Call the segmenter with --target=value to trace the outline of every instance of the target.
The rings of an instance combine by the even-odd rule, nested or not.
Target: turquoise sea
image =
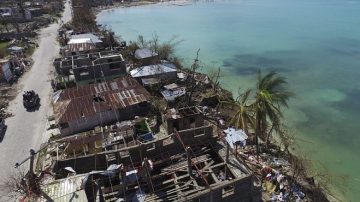
[[[276,70],[288,78],[290,89],[296,93],[284,118],[296,137],[299,152],[303,153],[319,167],[324,167],[331,175],[331,184],[343,192],[348,201],[360,201],[360,1],[354,0],[223,0],[190,2],[180,6],[168,4],[144,6],[129,8],[121,8],[103,12],[98,17],[98,22],[107,25],[126,40],[135,40],[140,33],[150,40],[155,32],[163,42],[177,36],[177,40],[184,40],[177,48],[177,52],[188,64],[194,59],[197,49],[200,48],[200,58],[204,64],[203,71],[220,66],[223,73],[222,82],[224,87],[236,92],[239,87],[244,89],[254,86],[257,69],[264,71]],[[340,180],[341,176],[346,176],[346,181]],[[339,185],[345,183],[345,188]]]

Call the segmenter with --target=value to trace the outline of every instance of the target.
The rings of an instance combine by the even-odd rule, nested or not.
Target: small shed
[[[102,41],[99,37],[95,35],[90,33],[88,33],[84,34],[72,35],[68,43],[69,44],[79,44],[86,43],[97,44],[102,43]]]
[[[138,49],[136,50],[134,55],[135,59],[144,65],[148,65],[152,63],[156,56],[157,58],[158,54],[158,53],[148,48],[141,48],[143,49]]]
[[[176,98],[183,96],[186,94],[186,88],[184,87],[175,87],[177,88],[167,89],[163,91],[161,91],[161,93],[165,99],[169,102],[172,102],[176,100]]]
[[[135,58],[139,60],[145,59],[157,56],[158,54],[154,51],[153,51],[148,48],[144,48],[142,49],[137,49],[135,52]]]
[[[177,69],[165,64],[157,64],[155,65],[143,66],[132,70],[130,71],[130,75],[134,78],[140,78],[138,79],[149,78],[155,78],[163,80],[169,80],[169,81],[178,79],[177,78]]]

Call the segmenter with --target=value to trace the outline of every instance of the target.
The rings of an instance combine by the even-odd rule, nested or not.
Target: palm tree
[[[278,130],[280,127],[280,121],[283,115],[281,109],[282,106],[288,107],[288,101],[292,94],[283,87],[287,83],[285,78],[280,76],[274,71],[270,72],[264,76],[262,76],[259,70],[256,89],[255,101],[254,106],[256,119],[255,128],[256,141],[255,139],[257,153],[259,153],[259,148],[258,137],[265,138],[268,122],[269,120],[272,125],[272,129]]]
[[[243,93],[239,93],[239,95],[236,100],[231,102],[227,101],[223,101],[222,104],[229,105],[235,107],[236,107],[236,111],[235,115],[231,118],[230,124],[234,125],[235,127],[243,129],[246,134],[248,134],[249,128],[249,126],[253,128],[255,124],[254,113],[253,107],[248,102],[251,92],[250,88]]]

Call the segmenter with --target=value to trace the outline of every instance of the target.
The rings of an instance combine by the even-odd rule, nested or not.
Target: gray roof
[[[155,64],[157,65],[152,65],[140,67],[132,70],[130,71],[130,75],[135,78],[140,77],[152,76],[161,74],[173,72],[177,72],[178,71],[174,68],[169,67],[168,65],[160,64]]]
[[[135,58],[138,59],[143,59],[153,57],[158,55],[157,53],[147,48],[142,48],[144,49],[137,49],[135,52]]]

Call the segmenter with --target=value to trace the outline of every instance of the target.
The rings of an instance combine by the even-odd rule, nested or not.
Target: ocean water
[[[107,25],[126,40],[136,40],[139,33],[149,40],[156,33],[163,42],[175,37],[182,41],[177,47],[177,54],[189,64],[194,59],[197,49],[201,49],[200,58],[204,65],[202,71],[206,72],[218,67],[222,70],[222,85],[236,93],[238,88],[246,89],[254,86],[258,68],[264,72],[275,70],[288,78],[289,88],[297,95],[290,101],[290,107],[285,114],[285,120],[296,137],[298,151],[302,153],[322,170],[326,170],[332,177],[329,183],[341,190],[348,201],[360,201],[360,1],[352,0],[224,0],[191,2],[181,6],[168,4],[144,6],[129,8],[121,8],[103,12],[98,15],[98,22]]]

